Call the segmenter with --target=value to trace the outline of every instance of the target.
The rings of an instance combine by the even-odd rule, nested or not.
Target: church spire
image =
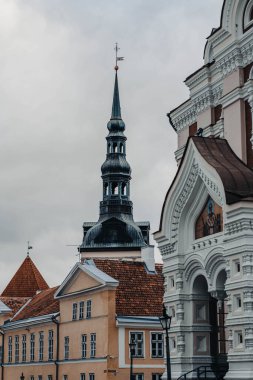
[[[148,234],[145,240],[142,231],[133,219],[133,206],[130,197],[131,168],[126,159],[126,142],[127,138],[124,134],[125,128],[125,124],[121,116],[119,89],[118,80],[118,67],[117,62],[123,60],[123,57],[118,57],[118,44],[115,45],[116,57],[115,76],[111,117],[107,125],[109,132],[106,138],[107,142],[107,152],[105,161],[101,167],[103,186],[103,199],[100,203],[100,214],[98,222],[92,225],[88,224],[84,224],[84,237],[83,242],[80,247],[80,252],[87,251],[91,251],[95,249],[118,249],[120,248],[139,249],[147,244]],[[146,231],[149,227],[145,225]]]
[[[117,74],[118,66],[115,66],[115,71],[116,71],[115,75],[115,79],[114,90],[113,99],[112,110],[111,119],[121,119],[121,114],[120,101],[118,83],[118,78]]]

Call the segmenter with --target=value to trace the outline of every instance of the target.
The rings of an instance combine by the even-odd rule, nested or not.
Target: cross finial
[[[118,56],[118,52],[120,49],[117,42],[115,44],[115,49],[114,47],[115,53],[115,70],[116,72],[119,68],[117,63],[119,62],[117,61],[123,61],[124,59],[124,57],[120,57]]]
[[[29,250],[30,250],[34,247],[31,246],[29,241],[27,241],[27,255],[29,258]]]

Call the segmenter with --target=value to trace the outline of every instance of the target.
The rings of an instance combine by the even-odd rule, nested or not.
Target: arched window
[[[117,153],[118,149],[117,143],[113,143],[113,153]]]
[[[106,195],[107,197],[108,193],[108,188],[109,190],[108,185],[108,183],[105,183],[104,186],[104,195]]]
[[[122,195],[127,195],[126,192],[126,183],[123,183],[122,186]]]
[[[120,153],[124,153],[124,148],[123,143],[120,143]]]
[[[118,193],[119,190],[118,183],[112,183],[112,195],[118,195],[119,191]]]
[[[108,153],[111,153],[111,144],[109,142],[108,147]]]

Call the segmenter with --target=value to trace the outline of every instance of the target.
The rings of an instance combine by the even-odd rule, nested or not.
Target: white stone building
[[[192,371],[186,378],[197,378],[197,368],[201,367],[198,371],[207,371],[207,378],[217,378],[229,380],[253,379],[253,170],[253,146],[252,123],[253,101],[253,0],[225,0],[222,7],[220,27],[213,30],[207,40],[204,52],[204,65],[185,80],[190,92],[189,99],[168,114],[170,121],[178,136],[178,146],[175,155],[179,165],[178,171],[165,199],[162,211],[159,231],[154,234],[163,258],[166,290],[164,300],[166,305],[172,316],[172,322],[170,331],[172,379],[177,379],[188,371]]]

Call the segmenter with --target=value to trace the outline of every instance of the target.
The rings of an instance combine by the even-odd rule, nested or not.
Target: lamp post
[[[136,344],[133,338],[132,338],[129,344],[130,352],[130,380],[134,380],[133,375],[133,357],[135,353],[135,348]]]
[[[20,377],[20,380],[24,380],[25,378],[23,372],[22,373]]]
[[[169,338],[168,331],[170,328],[171,323],[171,319],[172,317],[167,314],[167,311],[165,306],[163,303],[163,316],[159,317],[162,327],[165,332],[166,342],[166,360],[167,376],[167,380],[171,380],[171,370],[170,355]]]

